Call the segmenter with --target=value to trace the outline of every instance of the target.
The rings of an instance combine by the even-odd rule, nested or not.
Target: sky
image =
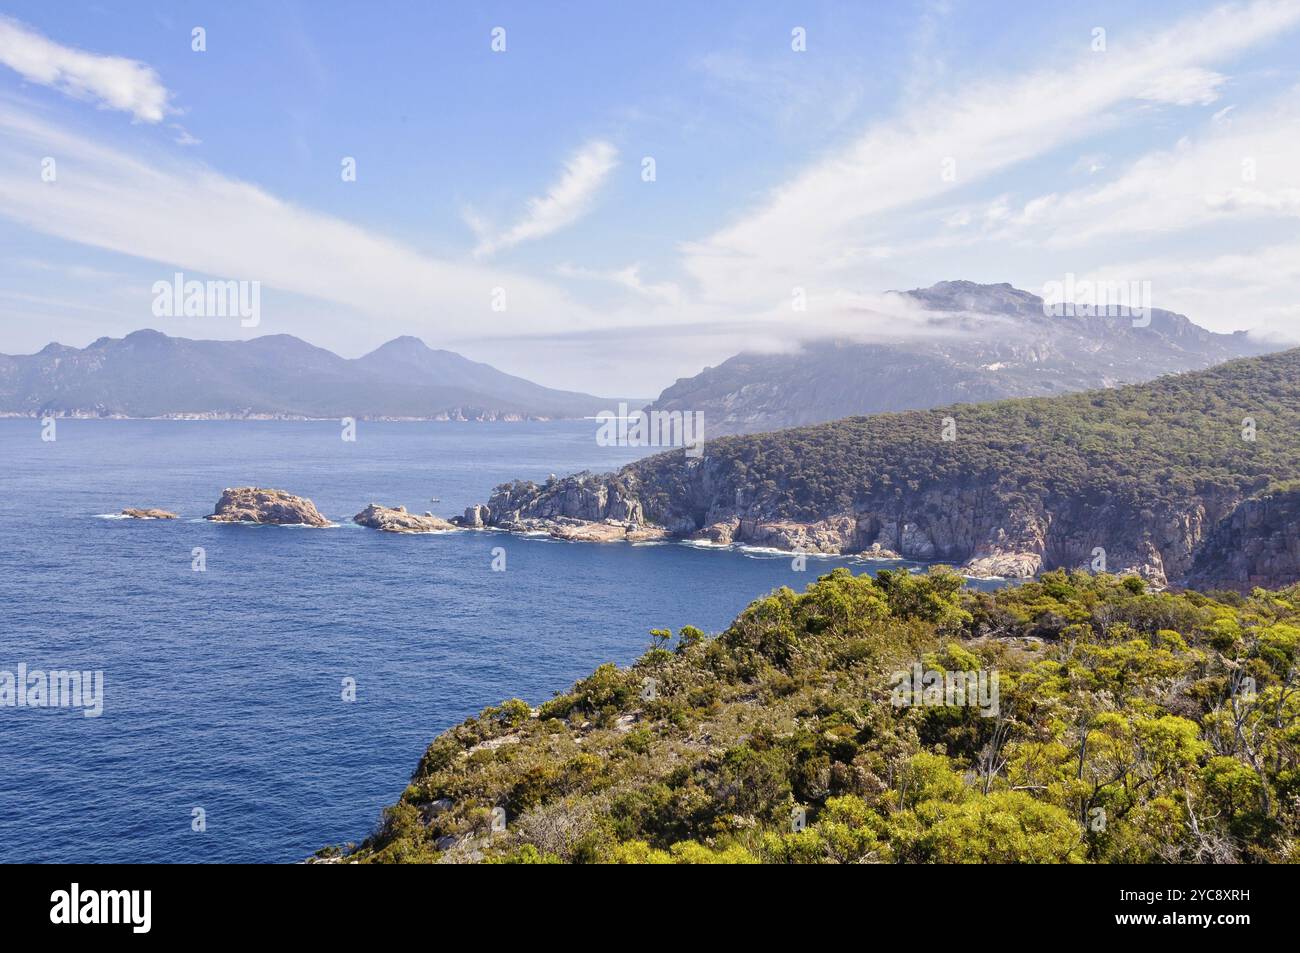
[[[884,293],[951,279],[1010,283],[1037,293],[1068,277],[1149,283],[1152,302],[1213,329],[1300,339],[1300,0],[1229,3],[776,2],[259,4],[0,2],[0,353],[32,353],[52,341],[75,346],[149,327],[184,337],[232,339],[287,332],[352,358],[407,333],[547,385],[608,395],[649,396],[742,350],[783,351],[828,334],[863,339],[905,334],[916,317]],[[158,317],[154,282],[184,279],[259,282],[261,308],[255,328],[231,316]]]

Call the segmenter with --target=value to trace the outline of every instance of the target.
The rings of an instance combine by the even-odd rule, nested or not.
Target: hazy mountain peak
[[[373,350],[369,354],[388,353],[402,351],[413,351],[420,352],[433,350],[421,338],[410,335],[401,335],[386,342]]]
[[[951,332],[938,336],[811,341],[800,352],[784,354],[741,354],[667,388],[651,408],[702,412],[710,434],[746,433],[828,421],[849,416],[932,407],[942,404],[1047,395],[1147,381],[1159,375],[1203,368],[1222,361],[1280,349],[1244,335],[1212,332],[1173,312],[1150,308],[1149,323],[1135,325],[1131,316],[1051,316],[1044,314],[1042,297],[1006,283],[985,284],[954,279],[896,294],[917,303],[935,316],[917,323]]]
[[[34,355],[0,356],[0,412],[150,417],[175,415],[500,419],[578,417],[591,415],[609,403],[592,395],[549,389],[446,350],[435,351],[413,335],[396,338],[361,358],[349,360],[289,334],[265,335],[245,341],[194,340],[170,336],[153,329],[140,329],[118,339],[103,337],[82,350],[53,343]]]
[[[934,310],[1002,315],[1042,316],[1043,299],[1039,296],[1013,286],[1009,283],[984,284],[965,280],[940,281],[927,288],[913,289],[903,293],[929,309]]]

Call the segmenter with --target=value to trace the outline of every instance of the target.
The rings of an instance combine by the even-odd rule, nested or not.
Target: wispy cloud
[[[640,264],[634,264],[620,269],[608,270],[599,270],[580,267],[569,264],[563,264],[556,269],[556,275],[567,278],[602,281],[614,284],[643,297],[674,305],[681,302],[681,289],[674,282],[647,282],[642,277]]]
[[[1263,243],[1238,251],[1197,257],[1181,254],[1126,261],[1080,274],[1080,280],[1131,281],[1136,276],[1151,282],[1158,305],[1191,316],[1198,324],[1221,330],[1250,330],[1252,335],[1289,344],[1300,342],[1300,241]]]
[[[1259,0],[1249,4],[1224,6],[1183,20],[1128,49],[1112,39],[1109,52],[1092,53],[1084,40],[1073,66],[1059,63],[1003,81],[967,87],[955,96],[911,104],[898,118],[872,126],[849,147],[818,162],[773,191],[757,208],[704,239],[684,246],[684,263],[706,299],[750,308],[787,298],[793,285],[832,289],[861,281],[861,268],[874,244],[872,230],[886,227],[883,215],[939,196],[1108,127],[1117,108],[1129,104],[1188,104],[1209,102],[1222,78],[1207,67],[1300,23],[1300,4],[1291,0]]]
[[[0,62],[18,72],[26,81],[53,88],[79,99],[92,101],[103,107],[129,112],[137,121],[159,123],[169,111],[170,94],[155,71],[145,63],[125,57],[93,53],[59,44],[14,19],[0,16]]]
[[[506,335],[522,328],[573,329],[598,323],[595,316],[549,283],[498,268],[434,258],[383,235],[332,216],[291,204],[252,184],[219,174],[199,162],[155,156],[145,160],[32,116],[29,112],[0,98],[0,213],[36,232],[158,263],[158,278],[169,278],[173,269],[238,280],[259,280],[265,287],[332,303],[393,327],[443,337],[447,329],[481,314],[480,332]],[[77,173],[44,183],[32,158],[45,150],[76,157]],[[138,307],[141,324],[150,319],[148,285],[141,290]],[[263,308],[263,331],[276,329],[276,317]],[[358,323],[354,336],[363,337]]]
[[[466,213],[466,221],[477,234],[479,240],[474,252],[476,257],[483,258],[526,241],[544,237],[572,224],[589,210],[596,194],[604,184],[617,164],[618,151],[612,144],[603,140],[594,140],[587,143],[568,160],[561,176],[544,195],[529,199],[525,214],[514,224],[497,233],[473,212]]]
[[[1296,87],[1266,106],[1209,122],[1199,134],[1182,138],[1172,149],[1149,152],[1137,158],[1111,180],[1095,186],[1034,196],[1013,212],[988,221],[983,240],[1032,240],[1056,248],[1072,248],[1130,237],[1163,235],[1231,221],[1300,216],[1300,87]],[[966,209],[968,223],[979,216]]]

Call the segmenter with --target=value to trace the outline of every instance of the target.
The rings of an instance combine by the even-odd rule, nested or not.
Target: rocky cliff
[[[1193,588],[1227,588],[1247,593],[1256,587],[1275,588],[1292,583],[1298,578],[1297,569],[1300,565],[1300,487],[1293,485],[1269,491],[1243,502],[1215,525],[1197,551],[1186,581]]]
[[[953,564],[972,576],[1027,578],[1053,568],[1078,568],[1137,574],[1160,586],[1185,577],[1206,538],[1206,530],[1236,511],[1236,494],[1200,496],[1152,511],[1139,501],[1117,501],[1104,497],[1043,500],[986,487],[953,484],[857,499],[849,509],[808,520],[745,506],[743,491],[723,495],[738,502],[710,501],[701,520],[689,497],[661,506],[638,498],[639,481],[630,472],[611,476],[575,476],[544,486],[525,484],[500,489],[487,504],[469,508],[461,524],[491,526],[515,532],[542,532],[580,542],[667,537],[726,545],[740,544],[804,553],[849,554]],[[1300,577],[1300,557],[1292,550],[1288,571],[1281,569],[1286,552],[1272,556],[1269,586],[1283,585]],[[726,482],[708,462],[696,468],[690,484],[696,498]],[[608,500],[617,511],[637,513],[635,521],[612,518]]]
[[[463,522],[515,530],[544,530],[573,523],[619,523],[680,538],[827,553],[861,553],[954,564],[973,575],[1028,577],[1056,567],[1138,574],[1157,585],[1193,583],[1207,587],[1283,586],[1300,578],[1297,511],[1291,495],[1255,496],[1300,467],[1300,351],[1290,351],[1128,387],[1047,399],[1015,400],[864,418],[708,443],[701,459],[687,457],[679,450],[650,457],[609,475],[582,474],[541,484],[517,483],[500,487],[485,506],[471,508]]]

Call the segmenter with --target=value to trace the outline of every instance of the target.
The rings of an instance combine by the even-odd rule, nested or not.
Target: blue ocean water
[[[590,422],[520,423],[359,422],[356,443],[343,442],[337,422],[59,420],[54,442],[42,441],[39,421],[7,418],[0,430],[0,671],[71,669],[104,672],[104,714],[88,719],[77,709],[0,707],[0,861],[296,861],[327,844],[361,840],[400,793],[429,741],[440,731],[509,696],[539,703],[604,661],[629,663],[647,648],[652,627],[721,629],[754,597],[779,585],[802,586],[843,559],[810,559],[807,572],[794,572],[789,558],[675,545],[587,545],[482,532],[405,536],[354,527],[349,518],[371,501],[449,515],[485,498],[505,480],[619,467],[638,452],[596,446]],[[339,528],[314,529],[205,523],[224,486],[271,485],[310,497]],[[177,522],[108,519],[125,506],[157,506],[182,514]],[[505,547],[507,571],[491,571],[492,548]],[[192,570],[193,548],[205,549],[206,572]],[[345,678],[356,679],[356,702],[342,700]],[[192,831],[193,809],[203,809],[207,831]]]

